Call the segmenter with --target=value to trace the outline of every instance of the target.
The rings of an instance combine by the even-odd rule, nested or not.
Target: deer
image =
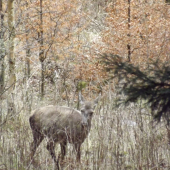
[[[81,99],[80,104],[81,102],[81,110],[77,110],[73,108],[64,106],[58,106],[52,105],[41,107],[35,110],[34,110],[29,119],[30,126],[32,131],[33,139],[31,146],[30,160],[32,161],[37,148],[43,140],[45,138],[47,138],[47,149],[49,152],[54,162],[57,169],[58,170],[59,170],[59,159],[64,160],[64,158],[66,154],[66,147],[68,142],[73,145],[74,149],[76,152],[76,159],[78,163],[80,163],[81,157],[80,148],[82,144],[87,137],[90,131],[91,127],[91,122],[93,115],[95,107],[97,104],[100,97],[100,96],[93,101],[94,102],[85,101]],[[61,152],[58,157],[58,159],[56,158],[55,151],[55,143],[59,143],[61,148]]]

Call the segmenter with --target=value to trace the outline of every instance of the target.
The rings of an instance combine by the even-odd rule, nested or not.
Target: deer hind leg
[[[49,140],[47,144],[47,149],[50,153],[51,156],[55,163],[57,170],[59,170],[59,166],[58,161],[56,158],[55,151],[55,145],[54,141]]]
[[[41,133],[34,131],[33,132],[33,143],[32,141],[31,146],[30,150],[31,148],[30,161],[32,161],[34,155],[36,151],[36,150],[44,138],[44,137]]]
[[[67,141],[62,142],[64,143],[60,143],[61,151],[61,160],[63,160],[66,154],[66,149]]]

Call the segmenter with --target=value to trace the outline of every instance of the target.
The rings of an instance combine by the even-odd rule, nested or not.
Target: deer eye
[[[92,111],[88,114],[90,114],[90,116],[92,116],[94,112]]]
[[[86,111],[83,109],[81,109],[81,112],[84,113]]]

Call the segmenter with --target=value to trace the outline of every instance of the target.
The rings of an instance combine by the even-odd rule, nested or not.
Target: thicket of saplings
[[[154,123],[150,114],[150,110],[141,102],[125,107],[113,108],[114,102],[116,98],[116,92],[114,91],[108,90],[100,101],[95,111],[92,122],[92,127],[89,135],[81,147],[81,164],[77,164],[76,159],[76,155],[74,152],[72,145],[68,144],[66,157],[61,166],[65,170],[88,170],[131,170],[140,170],[138,169],[155,170],[170,169],[170,149],[168,143],[167,132],[166,127],[163,122],[159,124]],[[25,86],[19,85],[21,86],[16,86],[15,95],[16,115],[7,115],[7,107],[6,100],[1,101],[1,115],[2,113],[0,128],[0,169],[7,170],[23,170],[28,169],[28,161],[32,139],[32,133],[30,128],[28,119],[30,114],[28,104],[33,109],[46,105],[51,104],[67,105],[68,101],[60,96],[58,89],[59,85],[52,88],[48,88],[48,90],[43,101],[41,101],[37,91],[30,87],[26,93]],[[46,140],[44,140],[38,148],[34,157],[35,162],[34,165],[30,165],[30,169],[50,170],[54,169],[54,164],[52,159],[46,148]],[[57,156],[60,151],[60,147],[57,143],[55,151]],[[76,106],[76,97],[71,104],[73,108]],[[90,91],[86,97],[91,99],[91,95]]]

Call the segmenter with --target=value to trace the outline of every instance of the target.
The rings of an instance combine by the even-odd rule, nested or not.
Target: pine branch
[[[118,79],[118,86],[119,92],[124,93],[126,97],[124,100],[124,104],[128,104],[131,102],[136,102],[140,99],[144,99],[148,105],[151,109],[153,117],[157,120],[160,121],[162,116],[166,119],[168,124],[169,124],[170,112],[170,68],[169,63],[161,63],[159,60],[155,61],[150,61],[150,63],[148,63],[148,67],[144,71],[130,63],[122,61],[121,57],[117,55],[109,55],[105,54],[101,56],[101,60],[108,75],[111,79],[116,78]],[[119,100],[122,101],[121,97]]]

